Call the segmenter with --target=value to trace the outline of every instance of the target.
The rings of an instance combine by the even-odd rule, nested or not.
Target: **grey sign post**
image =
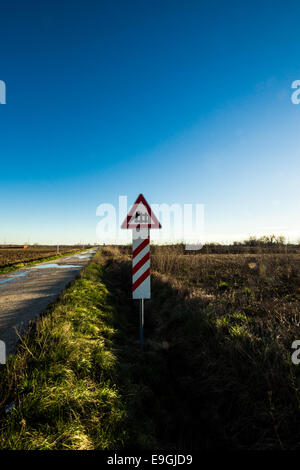
[[[0,364],[6,364],[6,345],[4,341],[0,340]]]

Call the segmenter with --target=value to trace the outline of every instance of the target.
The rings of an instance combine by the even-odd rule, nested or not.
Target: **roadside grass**
[[[113,380],[116,362],[113,344],[114,331],[113,312],[108,301],[109,293],[101,281],[102,267],[92,262],[85,271],[62,296],[59,302],[38,320],[33,330],[21,341],[18,352],[9,358],[6,367],[2,367],[0,378],[1,387],[0,398],[2,413],[0,421],[0,449],[104,449],[122,446],[126,431],[122,425],[126,411],[121,401],[119,391]],[[13,402],[13,408],[5,416],[5,407]]]
[[[88,250],[76,250],[78,251],[67,252],[46,257],[38,258],[33,260],[12,264],[2,267],[0,267],[0,275],[3,274],[25,267],[29,267],[45,262],[50,261],[64,257],[69,256],[80,253]]]

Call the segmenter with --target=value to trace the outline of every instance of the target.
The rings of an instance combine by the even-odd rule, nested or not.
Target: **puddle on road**
[[[52,264],[48,264],[46,265],[41,265],[32,267],[31,269],[39,269],[56,268],[80,268],[83,266],[77,265],[70,265]]]
[[[84,266],[77,265],[73,265],[71,264],[67,265],[51,263],[50,264],[40,265],[34,266],[29,269],[47,269],[51,268],[68,269],[68,268],[79,269],[83,267]],[[30,271],[25,271],[21,273],[0,281],[0,285],[5,283],[10,282],[18,278],[26,276]],[[78,255],[75,257],[82,259],[88,259],[92,257],[91,253],[94,254],[94,251],[85,255],[84,252],[82,255]],[[72,259],[72,255],[71,257],[66,258],[66,260],[71,259]]]
[[[10,278],[0,281],[0,284],[2,284],[15,280],[16,278],[23,277],[27,275],[29,271],[26,271],[17,275],[15,275]]]
[[[81,259],[91,259],[92,257],[95,253],[95,251],[91,251],[89,252],[84,252],[80,254],[69,256],[71,257],[64,258],[67,260],[74,258]]]

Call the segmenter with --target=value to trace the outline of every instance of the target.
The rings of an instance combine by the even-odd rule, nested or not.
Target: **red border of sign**
[[[140,194],[135,202],[131,208],[129,212],[121,226],[122,229],[134,229],[141,228],[156,229],[160,229],[161,225],[148,203],[144,197],[143,194]],[[133,224],[128,224],[131,219],[137,207],[141,202],[146,208],[148,212],[148,214],[153,222],[154,223],[146,224],[141,224],[137,225]]]

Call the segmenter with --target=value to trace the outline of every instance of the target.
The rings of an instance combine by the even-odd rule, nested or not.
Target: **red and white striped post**
[[[132,262],[132,295],[133,299],[140,299],[140,346],[143,351],[143,339],[144,317],[144,299],[148,299],[151,297],[150,288],[150,238],[149,229],[137,229],[139,228],[133,230]]]
[[[144,316],[144,300],[151,298],[150,287],[150,228],[161,228],[161,225],[152,211],[149,205],[142,194],[140,194],[128,214],[121,227],[125,229],[133,229],[132,264],[132,299],[140,299],[140,343],[142,351],[143,349],[143,338]]]
[[[132,293],[133,299],[150,298],[150,237],[148,229],[134,229],[133,232],[132,261]]]

